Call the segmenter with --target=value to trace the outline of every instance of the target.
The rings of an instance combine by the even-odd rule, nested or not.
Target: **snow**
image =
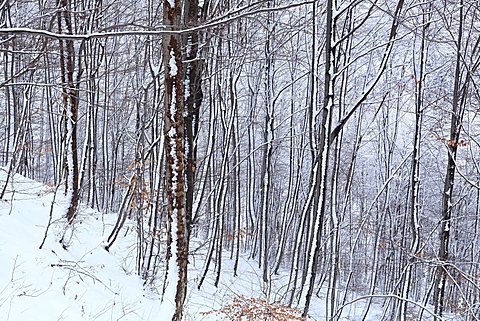
[[[79,214],[79,221],[75,224],[72,245],[66,251],[59,242],[66,224],[63,217],[69,202],[59,189],[53,209],[53,220],[44,247],[39,250],[48,220],[54,189],[17,176],[9,187],[10,194],[7,201],[0,201],[1,226],[0,257],[2,264],[0,271],[0,314],[5,321],[28,320],[103,320],[118,319],[123,316],[125,320],[150,320],[158,309],[158,297],[143,290],[141,280],[133,275],[126,274],[123,268],[128,260],[125,255],[130,255],[127,244],[123,243],[123,253],[113,248],[111,254],[103,249],[102,242],[105,237],[102,232],[103,228],[99,214],[90,209],[82,208]],[[4,182],[5,173],[1,170],[0,183]],[[110,218],[112,225],[114,216]]]
[[[167,279],[167,283],[162,301],[161,307],[159,315],[163,316],[168,315],[170,320],[172,318],[175,312],[175,301],[176,289],[178,282],[178,268],[176,263],[177,259],[177,246],[176,242],[177,228],[176,219],[177,221],[177,209],[174,209],[172,217],[172,232],[173,240],[171,244],[171,257],[168,264]]]
[[[190,79],[187,77],[185,77],[184,84],[184,92],[185,100],[187,100],[190,96]],[[187,72],[189,72],[190,67],[187,67]],[[187,116],[187,114],[185,111],[184,116]]]
[[[170,320],[164,316],[173,314],[176,282],[168,283],[163,303],[161,294],[162,283],[144,288],[142,279],[135,274],[135,256],[136,232],[133,221],[128,220],[121,236],[108,252],[101,246],[115,224],[116,214],[101,214],[80,204],[77,218],[72,228],[67,225],[64,216],[68,203],[63,188],[59,188],[53,205],[52,220],[43,249],[39,249],[46,231],[55,190],[16,174],[8,185],[6,197],[0,201],[0,263],[0,313],[3,321],[88,320],[105,321],[110,320],[147,321]],[[267,299],[271,302],[281,302],[289,275],[284,271],[278,275],[271,274],[271,288],[266,289],[257,262],[240,257],[238,276],[233,276],[234,261],[229,258],[230,254],[225,250],[219,286],[214,287],[216,272],[210,270],[201,289],[197,290],[197,283],[203,271],[206,255],[205,240],[192,239],[191,244],[192,254],[189,260],[189,283],[185,307],[185,320],[213,321],[222,319],[221,315],[205,313],[229,304],[237,296]],[[322,289],[312,300],[309,320],[325,320],[326,289]],[[340,320],[353,320],[362,315],[367,299],[347,298],[353,303],[345,305]],[[380,320],[382,311],[380,299],[375,299],[366,320]],[[59,242],[66,228],[71,234],[71,242],[66,250]],[[0,187],[5,183],[6,171],[0,167]],[[176,275],[175,258],[171,257],[169,271]],[[176,245],[172,243],[172,252],[176,253]]]
[[[150,61],[150,65],[153,75],[153,77],[157,77],[160,74],[161,64],[155,64],[151,59]]]
[[[74,174],[74,166],[72,146],[72,139],[73,135],[72,120],[73,116],[72,111],[70,105],[67,109],[67,114],[69,121],[67,121],[67,139],[68,145],[66,157],[68,170],[67,180],[68,182],[67,194],[68,204],[70,204],[73,197],[74,186],[74,180],[73,182]],[[68,208],[64,211],[67,212]]]
[[[170,75],[171,77],[175,77],[177,74],[178,70],[175,59],[175,54],[172,48],[170,51],[169,68],[170,66]]]

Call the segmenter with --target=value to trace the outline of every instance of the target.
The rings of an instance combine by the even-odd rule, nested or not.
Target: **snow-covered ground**
[[[16,175],[13,181],[9,183],[6,196],[0,202],[0,316],[3,321],[110,320],[162,321],[160,297],[155,289],[145,289],[142,281],[134,272],[135,238],[134,229],[127,229],[108,253],[102,245],[116,220],[115,214],[105,215],[81,206],[74,228],[67,228],[63,215],[66,210],[66,201],[60,188],[52,205],[55,189]],[[260,272],[256,262],[241,258],[238,276],[233,277],[233,263],[229,258],[230,254],[226,251],[219,287],[214,286],[215,273],[210,271],[200,291],[196,286],[202,272],[206,248],[197,251],[190,260],[189,285],[186,303],[185,320],[223,320],[219,314],[203,314],[229,304],[236,297],[266,299],[268,294],[270,302],[278,301],[288,279],[286,275],[272,276],[272,287],[268,289],[263,288]],[[363,315],[364,303],[360,301],[345,307],[341,320],[356,320]],[[326,320],[324,313],[326,304],[319,295],[311,304],[311,320]],[[367,320],[380,320],[381,310],[374,305],[369,312]],[[0,187],[4,186],[6,174],[4,169],[0,169]],[[40,250],[50,218],[50,212],[52,217],[44,245]],[[192,240],[192,248],[198,247],[200,240]],[[62,238],[70,245],[66,248],[59,242]]]

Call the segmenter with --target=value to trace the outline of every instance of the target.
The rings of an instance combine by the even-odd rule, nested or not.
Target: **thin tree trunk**
[[[461,86],[460,82],[461,74],[462,55],[463,23],[464,16],[463,13],[463,0],[460,3],[458,34],[456,44],[457,48],[456,57],[456,64],[454,78],[454,82],[452,106],[450,130],[450,135],[446,145],[448,156],[446,174],[442,196],[442,211],[440,224],[439,245],[439,250],[438,255],[439,263],[435,272],[434,290],[433,295],[434,313],[442,317],[445,307],[445,299],[446,281],[448,277],[447,264],[450,257],[450,233],[451,225],[453,192],[456,167],[457,150],[461,129],[462,119],[463,113],[461,103]]]
[[[203,98],[202,82],[203,62],[199,56],[199,44],[200,38],[199,31],[193,31],[186,35],[185,74],[184,87],[185,85],[185,116],[184,120],[185,128],[185,154],[186,164],[185,168],[186,180],[186,205],[185,203],[186,215],[187,239],[189,239],[193,216],[195,179],[196,175],[197,161],[197,137],[199,129],[199,113]],[[198,0],[186,0],[184,16],[185,14],[187,27],[193,28],[199,25],[199,11]]]
[[[410,183],[411,187],[410,204],[410,230],[412,238],[410,245],[410,250],[402,292],[402,296],[405,300],[400,301],[400,321],[407,321],[407,300],[411,289],[412,281],[415,264],[420,250],[419,199],[420,177],[420,151],[421,133],[423,106],[423,83],[425,79],[424,74],[424,70],[427,58],[425,45],[426,39],[426,32],[429,26],[426,15],[424,13],[423,18],[424,27],[422,31],[421,48],[420,46],[419,70],[418,75],[415,76],[416,84],[415,117],[415,126],[413,144],[412,160],[411,179]]]
[[[324,99],[320,115],[318,143],[319,142],[316,158],[315,173],[311,189],[313,190],[313,205],[310,209],[312,242],[310,246],[310,250],[307,252],[308,258],[306,273],[308,279],[305,285],[306,290],[304,296],[302,294],[300,304],[303,308],[303,317],[307,316],[316,281],[318,264],[320,253],[321,243],[325,213],[325,208],[328,170],[330,136],[329,134],[331,126],[331,111],[334,101],[334,64],[335,60],[334,37],[334,32],[335,28],[334,21],[334,4],[333,0],[328,0],[326,7],[326,34],[325,57]]]

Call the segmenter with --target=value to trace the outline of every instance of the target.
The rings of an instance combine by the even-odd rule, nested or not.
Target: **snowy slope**
[[[115,214],[103,215],[83,206],[79,209],[78,218],[72,229],[66,227],[63,215],[66,210],[66,201],[60,188],[56,194],[48,233],[44,246],[40,249],[49,220],[55,189],[16,175],[14,181],[9,183],[6,196],[0,203],[0,316],[3,321],[108,320],[140,320],[145,321],[162,320],[160,296],[153,290],[144,289],[141,279],[134,274],[135,234],[125,232],[108,253],[102,245],[116,219]],[[260,298],[270,297],[270,301],[280,301],[282,290],[288,280],[288,276],[273,276],[272,289],[263,288],[261,278],[256,262],[241,259],[238,277],[233,277],[233,263],[229,258],[229,253],[225,253],[219,288],[214,286],[215,273],[210,271],[200,291],[196,285],[203,270],[205,250],[197,250],[191,260],[189,275],[190,281],[186,304],[185,320],[202,320],[206,321],[221,320],[221,315],[203,313],[223,307],[239,295]],[[311,320],[324,320],[325,302],[317,298],[312,304]],[[360,305],[351,305],[344,311],[343,320],[354,320],[355,313],[361,315],[364,306]],[[368,320],[379,320],[379,311],[372,310]],[[0,169],[0,187],[4,185],[6,175],[5,170]],[[63,237],[69,245],[65,250],[59,241]],[[193,240],[192,248],[198,247],[201,241]]]
[[[128,275],[124,270],[124,258],[128,253],[128,246],[122,241],[124,255],[106,252],[102,246],[104,230],[99,214],[84,208],[80,209],[79,222],[75,224],[73,235],[70,229],[65,238],[73,237],[70,241],[72,245],[66,251],[58,241],[62,238],[65,221],[61,216],[65,211],[65,201],[60,190],[57,194],[50,228],[44,247],[39,249],[42,242],[49,219],[54,190],[17,175],[14,182],[8,186],[9,193],[0,204],[0,260],[2,264],[0,271],[0,314],[3,320],[103,320],[153,320],[158,306],[158,297],[149,298],[142,288],[142,281],[134,275]],[[3,185],[4,179],[0,179]]]

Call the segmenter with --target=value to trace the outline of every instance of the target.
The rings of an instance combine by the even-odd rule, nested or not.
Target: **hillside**
[[[160,285],[145,287],[141,279],[134,273],[135,267],[134,256],[135,236],[132,222],[127,222],[122,236],[108,253],[102,245],[116,218],[114,214],[103,215],[89,208],[80,207],[78,222],[72,228],[66,227],[65,212],[65,200],[61,191],[57,191],[54,204],[55,189],[17,175],[8,187],[5,199],[0,202],[0,261],[2,265],[0,272],[0,313],[3,321],[84,320],[139,320],[146,321],[161,320],[161,298],[159,294]],[[205,252],[200,240],[192,240],[192,248],[196,250],[190,260],[190,282],[187,296],[185,320],[220,320],[222,315],[213,313],[204,314],[232,303],[235,298],[243,298],[249,304],[248,298],[265,299],[269,297],[270,302],[280,301],[283,287],[288,280],[287,276],[272,276],[272,284],[270,289],[263,288],[260,272],[256,262],[241,259],[238,277],[233,277],[233,265],[226,251],[220,285],[215,288],[213,272],[209,274],[202,288],[198,291],[196,285],[203,267]],[[311,320],[323,320],[322,315],[325,304],[320,298],[316,298],[312,307]],[[344,320],[355,320],[355,314],[362,315],[363,305],[358,303],[344,309]],[[379,311],[371,310],[368,320],[377,320]],[[5,170],[0,172],[0,182],[5,183]],[[63,238],[69,245],[65,249],[59,241]],[[39,248],[46,235],[46,239],[41,249]],[[173,298],[165,298],[166,303]]]

